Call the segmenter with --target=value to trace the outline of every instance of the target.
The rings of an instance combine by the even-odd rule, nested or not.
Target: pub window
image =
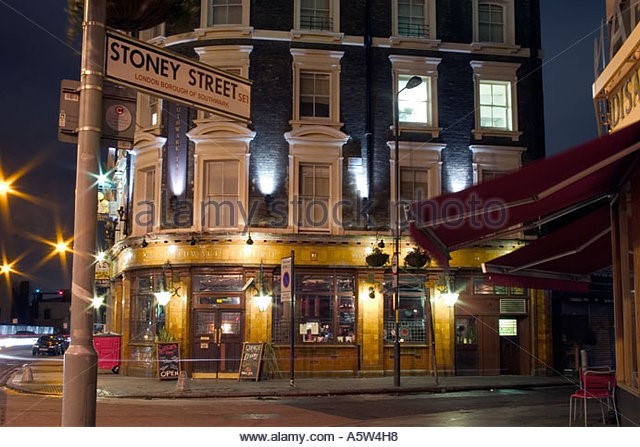
[[[296,279],[294,332],[296,343],[314,344],[339,343],[356,343],[356,319],[355,276],[350,274],[323,275],[319,274],[297,274]],[[290,302],[282,300],[279,292],[276,296],[273,319],[273,338],[275,343],[282,343],[289,342],[290,315]]]
[[[154,342],[156,337],[165,327],[165,311],[164,306],[160,306],[155,299],[154,292],[161,290],[161,273],[155,275],[151,274],[138,276],[135,280],[131,298],[131,315],[130,322],[131,326],[130,337],[130,341],[135,343],[150,344]]]
[[[521,287],[507,286],[497,285],[490,283],[486,281],[482,278],[475,278],[473,281],[473,295],[503,295],[522,296],[526,295],[526,289]]]
[[[425,310],[425,299],[428,299],[429,289],[425,289],[422,282],[413,278],[408,278],[400,277],[398,314],[400,334],[401,341],[406,342],[423,343],[427,341],[427,327],[426,320],[428,316]],[[391,344],[395,338],[395,311],[394,294],[395,290],[392,286],[391,278],[385,282],[384,290],[384,341]]]

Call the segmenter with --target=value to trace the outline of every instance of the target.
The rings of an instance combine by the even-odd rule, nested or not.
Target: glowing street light
[[[12,192],[13,192],[13,190],[11,186],[12,182],[5,180],[0,180],[0,195],[4,196]]]
[[[94,309],[98,310],[104,304],[104,300],[105,300],[104,296],[94,296],[92,299],[91,304]]]
[[[54,245],[55,251],[56,252],[62,254],[66,253],[69,249],[69,243],[65,241],[59,241]]]

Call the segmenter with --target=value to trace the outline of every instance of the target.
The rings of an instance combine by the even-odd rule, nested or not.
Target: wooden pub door
[[[192,370],[195,377],[207,378],[234,377],[238,375],[242,346],[242,335],[243,315],[240,310],[231,310],[209,309],[204,310],[196,309],[193,315],[193,335],[192,342],[193,364]]]

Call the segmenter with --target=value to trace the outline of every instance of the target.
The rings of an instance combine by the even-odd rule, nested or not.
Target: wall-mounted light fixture
[[[198,242],[194,235],[193,234],[190,240],[190,244],[191,246],[195,246],[197,243]]]
[[[143,237],[143,239],[141,243],[141,247],[144,248],[146,248],[148,245],[148,243],[145,237]]]
[[[370,288],[369,286],[369,290],[368,297],[371,299],[376,299],[375,288],[371,286]]]
[[[251,235],[252,234],[248,233],[248,237],[246,241],[246,244],[249,245],[253,245],[254,242],[252,238],[251,239]]]
[[[453,279],[449,273],[443,272],[438,277],[436,288],[440,293],[442,299],[448,307],[453,307],[457,302],[460,294],[454,291],[451,285]]]
[[[161,287],[160,291],[154,293],[155,298],[160,306],[166,306],[169,302],[172,296],[176,295],[177,297],[179,288],[173,287],[173,271],[171,263],[168,261],[166,261],[162,268],[161,283]],[[166,281],[167,274],[169,274],[169,282]]]
[[[272,302],[272,296],[267,292],[266,287],[266,281],[264,275],[263,266],[261,262],[259,275],[258,280],[259,284],[260,285],[256,286],[254,281],[253,287],[257,293],[254,297],[254,301],[261,313],[268,310],[269,306]]]

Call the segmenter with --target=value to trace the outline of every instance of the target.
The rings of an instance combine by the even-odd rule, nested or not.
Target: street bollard
[[[180,371],[176,386],[176,390],[179,391],[188,391],[189,389],[189,380],[186,371]]]
[[[20,378],[21,383],[29,383],[33,382],[33,374],[32,370],[29,365],[25,365],[23,368],[22,372],[21,379]]]

